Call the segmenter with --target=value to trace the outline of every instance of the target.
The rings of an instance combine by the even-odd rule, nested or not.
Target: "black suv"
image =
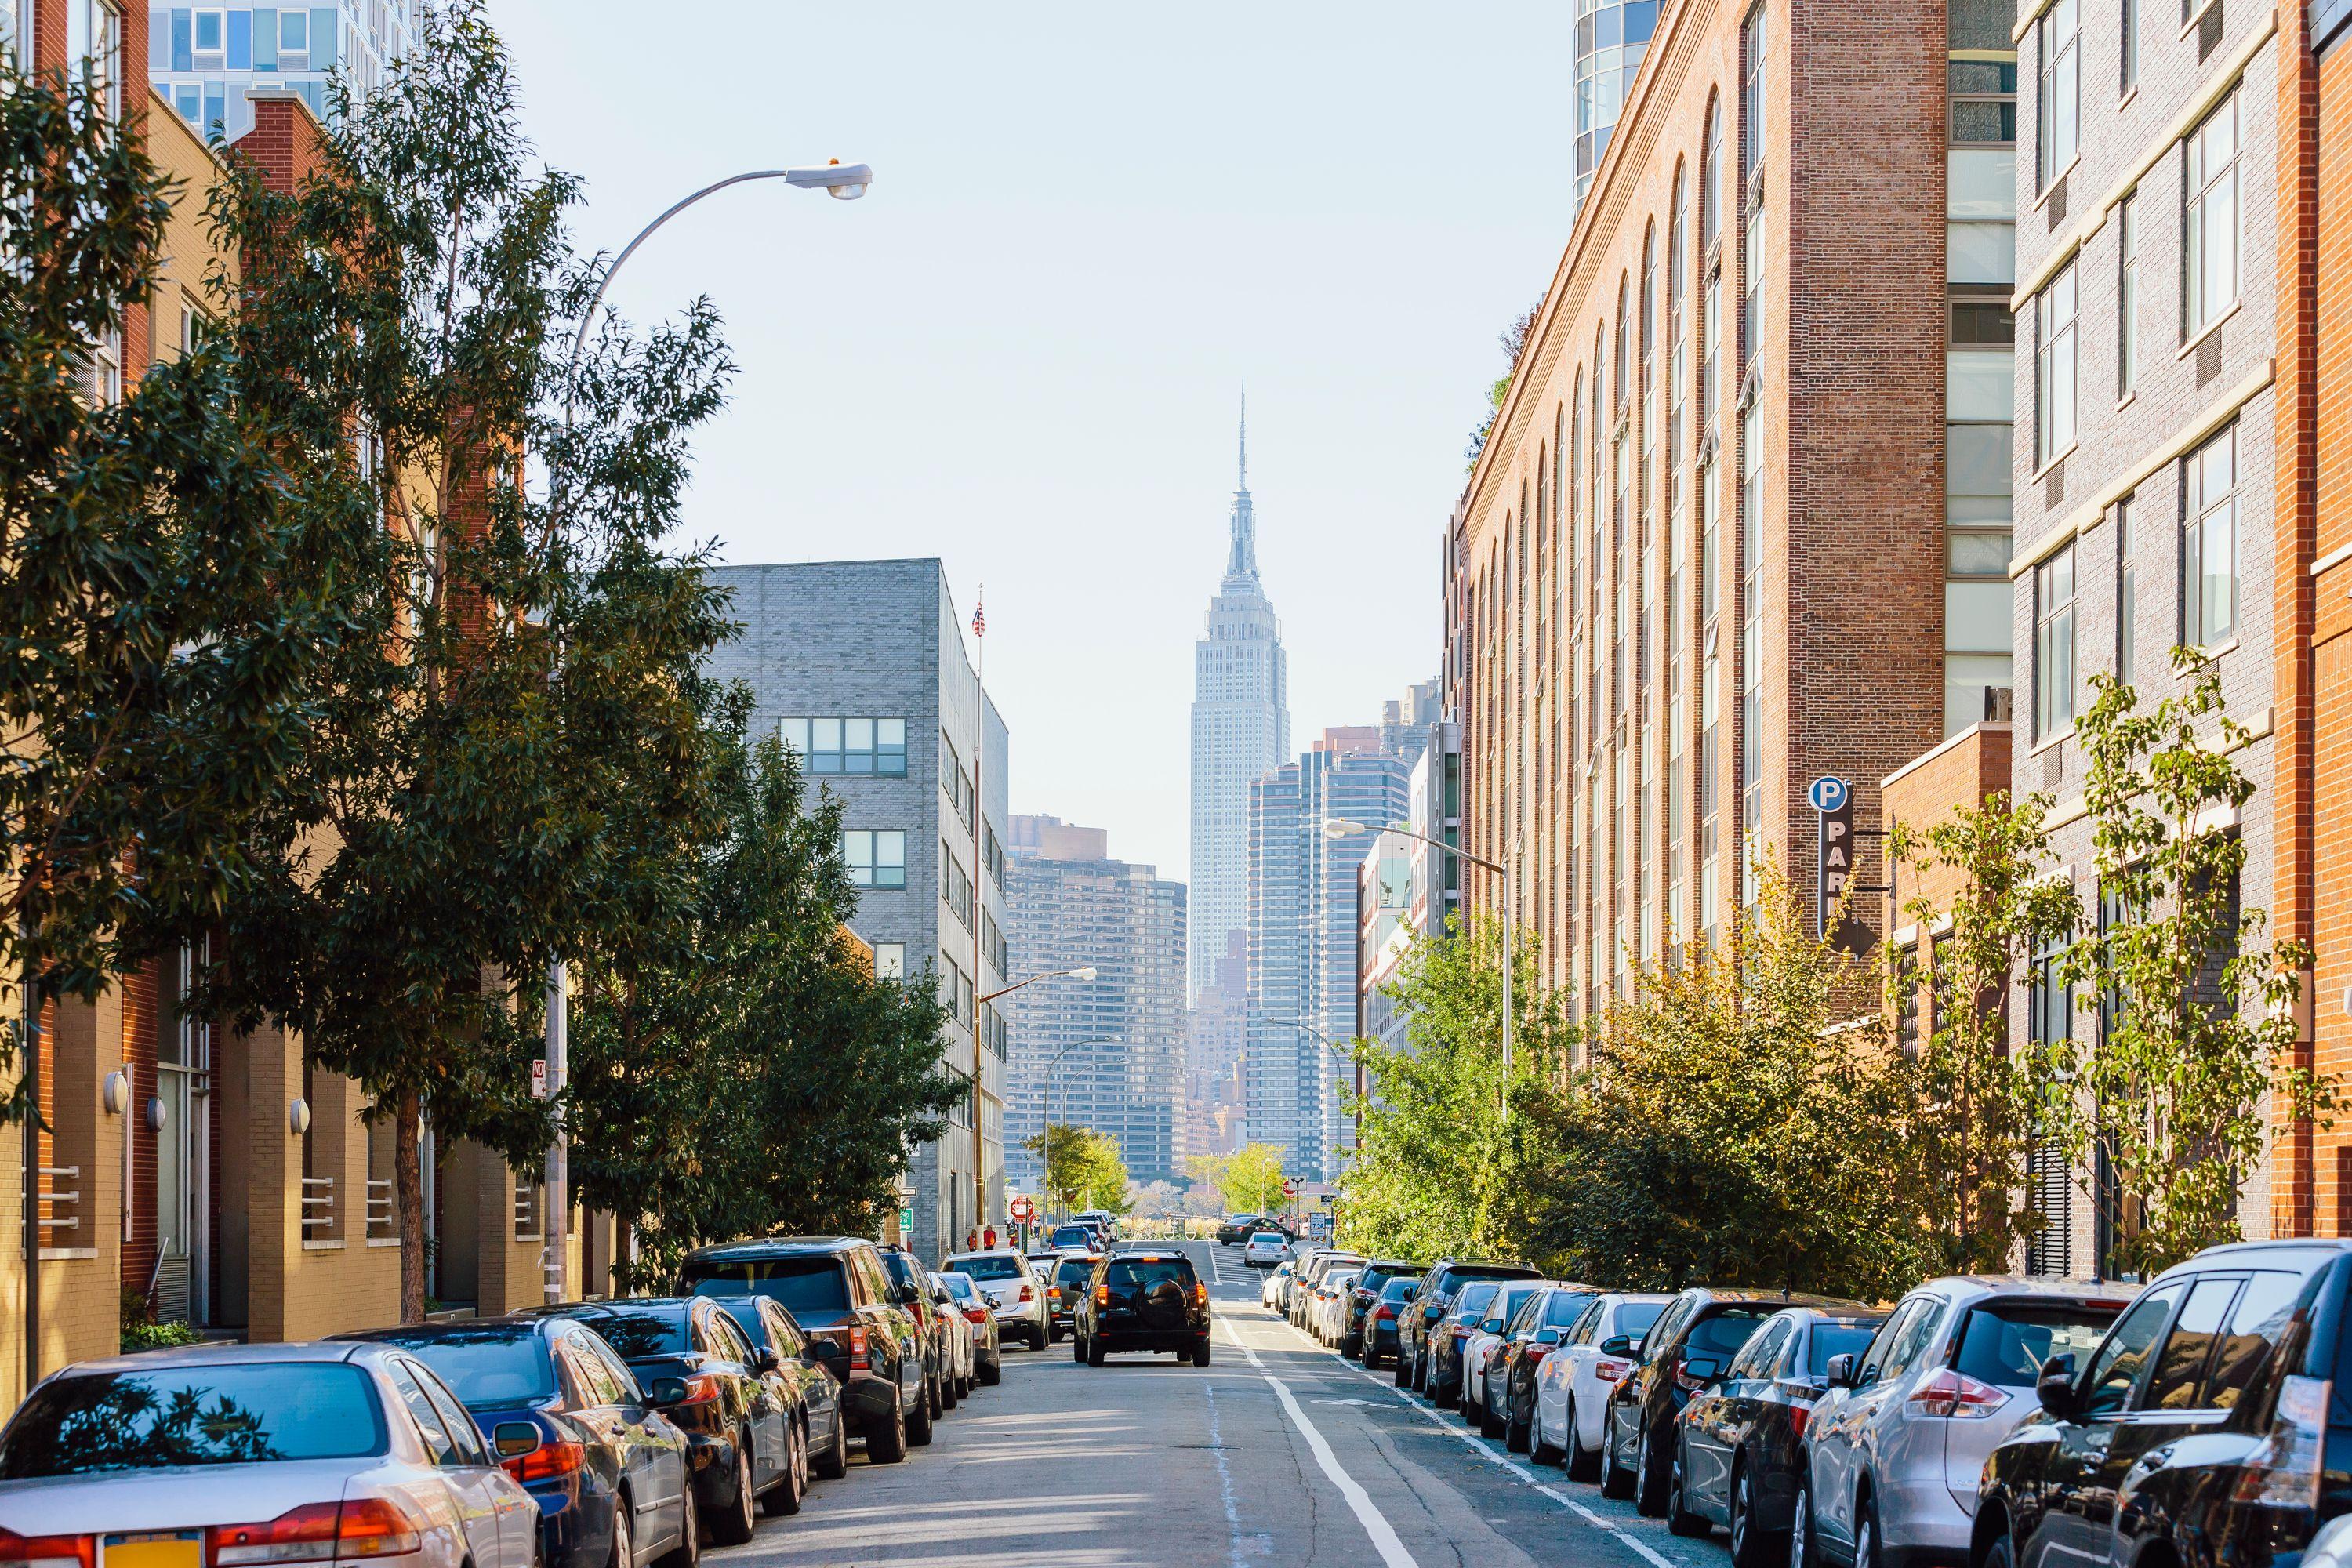
[[[2161,1274],[2116,1320],[2084,1368],[2069,1353],[2045,1362],[2036,1391],[2044,1412],[2021,1424],[1993,1449],[1983,1468],[1969,1553],[1972,1568],[2003,1568],[2088,1554],[2064,1543],[2095,1542],[2101,1560],[2127,1548],[2136,1563],[2279,1564],[2301,1559],[2319,1527],[2352,1510],[2352,1337],[2347,1337],[2347,1299],[2352,1299],[2352,1242],[2297,1239],[2214,1247]]]
[[[1542,1278],[1540,1270],[1524,1265],[1439,1258],[1429,1268],[1407,1310],[1399,1313],[1396,1385],[1425,1390],[1429,1368],[1429,1333],[1446,1315],[1451,1300],[1464,1283],[1472,1279],[1530,1279]]]
[[[842,1383],[842,1401],[857,1424],[872,1462],[902,1461],[908,1447],[931,1441],[932,1421],[923,1335],[899,1285],[892,1279],[874,1242],[856,1237],[796,1237],[727,1243],[688,1252],[679,1270],[680,1290],[706,1296],[763,1295],[778,1300],[808,1334],[809,1350]]]
[[[1082,1364],[1099,1367],[1108,1353],[1132,1352],[1172,1352],[1202,1367],[1211,1363],[1211,1315],[1207,1290],[1186,1257],[1176,1251],[1120,1250],[1099,1261],[1077,1305],[1074,1341],[1075,1359]]]

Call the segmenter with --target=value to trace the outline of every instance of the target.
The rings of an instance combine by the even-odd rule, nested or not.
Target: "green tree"
[[[728,630],[721,602],[692,556],[669,551],[691,432],[719,407],[729,365],[713,314],[698,303],[680,324],[638,340],[607,319],[575,381],[568,368],[571,327],[589,305],[599,264],[574,256],[564,227],[577,184],[533,164],[506,56],[476,0],[430,12],[413,51],[370,97],[329,115],[317,170],[293,190],[274,190],[243,164],[215,196],[215,225],[241,254],[238,280],[219,280],[226,329],[245,368],[238,394],[301,462],[301,488],[320,541],[309,568],[335,589],[343,633],[309,691],[310,732],[290,783],[270,798],[253,840],[265,870],[225,910],[228,961],[210,976],[209,1005],[246,1023],[272,1019],[299,1031],[312,1060],[360,1082],[376,1116],[392,1119],[404,1319],[423,1314],[425,1252],[417,1132],[427,1116],[441,1139],[474,1138],[534,1172],[550,1136],[549,1109],[527,1094],[547,965],[609,940],[615,879],[677,875],[671,837],[644,826],[709,810],[698,661]],[[526,489],[525,453],[545,467],[545,497]]]
[[[1228,1204],[1237,1212],[1279,1214],[1287,1201],[1283,1190],[1286,1178],[1279,1146],[1263,1142],[1250,1142],[1231,1155],[1219,1184]]]
[[[1128,1172],[1116,1140],[1099,1131],[1067,1123],[1054,1122],[1024,1142],[1023,1147],[1045,1162],[1048,1202],[1064,1213],[1098,1208],[1117,1215],[1128,1212]]]
[[[2096,1042],[2067,1041],[2064,1054],[2074,1091],[2056,1102],[2053,1131],[2077,1160],[2095,1152],[2111,1178],[2100,1200],[2116,1248],[2104,1267],[2147,1275],[2210,1245],[2239,1238],[2238,1201],[2266,1145],[2265,1103],[2274,1098],[2279,1117],[2331,1118],[2341,1101],[2336,1081],[2295,1065],[2297,973],[2313,962],[2301,942],[2263,945],[2263,910],[2241,907],[2239,880],[2247,849],[2230,824],[2255,790],[2235,755],[2253,737],[2226,713],[2215,667],[2185,647],[2173,653],[2187,687],[2142,711],[2135,689],[2101,672],[2091,677],[2095,700],[2077,722],[2104,920],[2073,943],[2064,965],[2065,984],[2102,1002],[2106,1026]]]
[[[688,1247],[751,1234],[872,1234],[897,1203],[897,1184],[916,1144],[942,1136],[964,1089],[941,1056],[946,1010],[931,984],[875,978],[846,931],[856,900],[839,854],[843,803],[828,793],[808,801],[797,756],[771,736],[746,747],[737,704],[709,729],[722,807],[719,837],[707,845],[684,844],[668,876],[624,875],[637,922],[579,965],[580,994],[573,1019],[572,1169],[588,1201],[636,1226],[640,1254],[630,1286],[665,1282]]]

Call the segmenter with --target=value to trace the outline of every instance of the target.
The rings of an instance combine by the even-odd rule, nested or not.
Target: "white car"
[[[1581,1480],[1597,1477],[1609,1390],[1633,1367],[1632,1350],[1674,1299],[1664,1294],[1608,1293],[1597,1299],[1570,1329],[1561,1346],[1545,1358],[1536,1373],[1532,1448],[1538,1453],[1560,1452],[1570,1475]],[[1616,1340],[1631,1341],[1624,1354],[1605,1353],[1601,1346]]]
[[[1307,1329],[1318,1342],[1328,1347],[1337,1343],[1348,1295],[1362,1270],[1360,1263],[1329,1269],[1311,1297],[1311,1315]]]
[[[971,1278],[992,1304],[1001,1341],[1020,1340],[1037,1352],[1045,1349],[1051,1338],[1045,1284],[1036,1277],[1027,1258],[1010,1247],[949,1256],[942,1263],[941,1272],[960,1272]]]
[[[318,1542],[339,1559],[394,1558],[406,1568],[530,1568],[540,1552],[540,1507],[492,1454],[466,1409],[430,1370],[399,1346],[371,1342],[190,1347],[76,1363],[43,1380],[0,1433],[0,1538],[40,1537],[34,1557],[105,1563],[126,1534],[141,1539],[123,1553],[154,1568],[224,1568],[322,1557]]]
[[[1249,1267],[1274,1268],[1290,1258],[1290,1244],[1286,1237],[1276,1231],[1259,1231],[1250,1237],[1244,1246],[1244,1262]]]
[[[1463,1343],[1458,1411],[1465,1420],[1475,1426],[1486,1403],[1486,1373],[1506,1347],[1504,1330],[1529,1296],[1549,1289],[1551,1282],[1544,1280],[1510,1280],[1496,1291]]]

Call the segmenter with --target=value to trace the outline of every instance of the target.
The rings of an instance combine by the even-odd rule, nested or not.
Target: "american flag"
[[[975,612],[971,621],[972,631],[975,637],[983,637],[985,628],[984,601],[976,601]]]

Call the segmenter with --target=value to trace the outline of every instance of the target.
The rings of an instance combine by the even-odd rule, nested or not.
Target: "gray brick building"
[[[875,948],[881,973],[934,976],[953,1008],[943,1047],[959,1073],[971,1073],[975,1010],[981,1033],[982,1213],[976,1213],[969,1110],[942,1142],[916,1151],[902,1205],[913,1211],[908,1246],[931,1259],[957,1247],[975,1225],[1004,1222],[1003,1121],[1007,1029],[996,1009],[975,999],[1005,985],[1003,860],[1008,734],[1000,714],[982,694],[941,562],[918,559],[723,567],[711,572],[714,582],[731,592],[742,634],[713,654],[711,673],[746,685],[753,696],[753,733],[782,732],[806,757],[810,789],[829,789],[845,801],[845,854],[862,893],[852,928]],[[984,807],[974,816],[974,766]]]

